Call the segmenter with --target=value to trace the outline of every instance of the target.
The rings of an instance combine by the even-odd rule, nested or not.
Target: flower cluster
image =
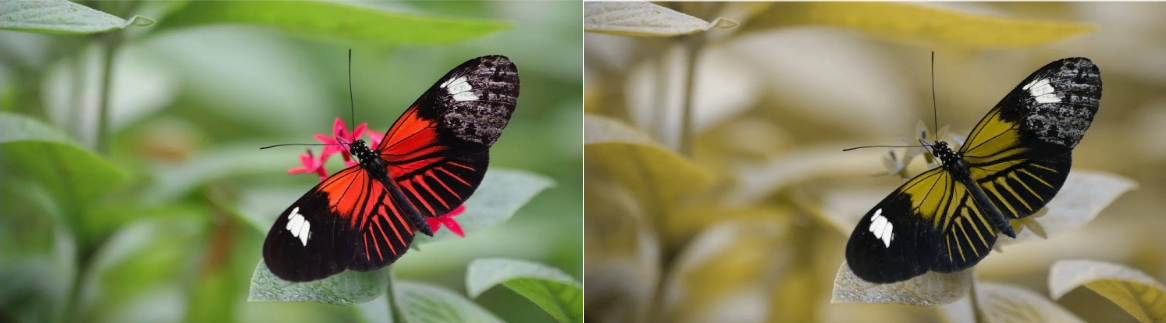
[[[325,148],[317,158],[310,149],[299,156],[302,166],[288,169],[288,174],[316,174],[322,182],[329,174],[325,169],[325,162],[332,156],[338,153],[342,156],[346,167],[352,167],[359,163],[352,158],[347,148],[349,144],[359,139],[362,134],[368,136],[371,147],[378,147],[385,134],[367,128],[366,123],[360,123],[351,133],[341,118],[337,117],[334,122],[332,136],[326,136],[322,134],[314,134],[315,139],[323,144]],[[460,225],[452,218],[465,210],[464,204],[444,215],[425,218],[431,229],[434,233],[443,225],[460,237],[465,237]]]

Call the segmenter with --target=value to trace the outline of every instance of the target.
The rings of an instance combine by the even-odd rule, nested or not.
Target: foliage
[[[522,4],[506,3],[184,2],[84,2],[48,1],[0,1],[0,54],[0,208],[0,322],[164,322],[467,321],[553,321],[582,303],[543,310],[547,299],[531,297],[527,290],[463,294],[467,268],[476,257],[508,257],[562,274],[569,282],[581,274],[581,148],[580,144],[581,28],[566,17],[581,16],[581,8],[567,3]],[[256,149],[270,144],[304,142],[313,133],[326,133],[335,116],[382,130],[443,73],[469,58],[489,54],[506,54],[521,68],[523,97],[508,129],[491,152],[491,168],[459,217],[464,239],[446,230],[414,242],[414,250],[393,265],[371,273],[348,272],[317,282],[293,285],[273,278],[262,266],[260,247],[275,215],[319,180],[314,174],[287,176],[287,169],[298,166],[297,149]],[[353,49],[351,84],[355,101],[350,103],[346,50]],[[501,268],[500,275],[524,275],[526,271]]]
[[[1097,298],[1068,298],[1055,302],[1038,291],[1055,260],[1067,257],[1106,257],[1130,266],[1160,268],[1166,248],[1145,221],[1162,224],[1153,210],[1162,209],[1161,187],[1135,189],[1161,177],[1142,167],[1163,160],[1159,153],[1143,152],[1145,145],[1123,143],[1147,140],[1163,119],[1145,120],[1127,133],[1117,120],[1147,112],[1117,102],[1156,102],[1153,96],[1123,88],[1152,89],[1156,84],[1125,79],[1119,70],[1136,64],[1097,44],[1142,48],[1138,40],[1109,41],[1123,17],[1163,6],[851,3],[685,3],[587,4],[585,23],[587,27],[586,177],[586,316],[605,322],[813,322],[817,321],[976,322],[1117,321],[1115,311],[1095,306]],[[924,170],[921,150],[876,148],[842,152],[845,147],[897,144],[894,136],[911,134],[910,125],[921,119],[934,128],[928,54],[936,53],[934,78],[938,127],[951,122],[953,135],[963,135],[1010,89],[1036,67],[1061,57],[1086,56],[1098,63],[1106,78],[1105,100],[1090,132],[1074,152],[1074,168],[1066,184],[1043,212],[1013,224],[1019,239],[1000,238],[996,250],[972,270],[951,274],[928,274],[898,284],[874,285],[854,277],[843,262],[845,244],[859,217],[901,183],[897,177],[870,177],[874,174],[908,176]],[[1159,44],[1150,28],[1129,28],[1130,37]],[[1074,10],[1111,12],[1106,18],[1066,15]],[[1154,299],[1141,287],[1116,299]],[[904,142],[914,146],[921,131],[930,139],[930,132],[919,126]],[[922,307],[851,305],[838,303],[896,303]],[[713,29],[716,21],[737,21],[737,28]]]

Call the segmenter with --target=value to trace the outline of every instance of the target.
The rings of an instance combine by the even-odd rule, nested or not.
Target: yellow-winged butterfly
[[[1016,238],[1009,220],[1027,217],[1041,209],[1060,190],[1070,170],[1072,150],[1083,137],[1098,109],[1102,90],[1102,82],[1098,68],[1088,58],[1064,58],[1050,63],[1034,72],[1009,93],[974,127],[963,146],[954,152],[945,141],[933,143],[922,140],[925,150],[941,162],[941,166],[926,171],[904,183],[866,213],[851,235],[846,250],[846,260],[854,274],[868,282],[885,283],[903,281],[930,271],[949,273],[963,270],[981,261],[991,250],[999,233]]]

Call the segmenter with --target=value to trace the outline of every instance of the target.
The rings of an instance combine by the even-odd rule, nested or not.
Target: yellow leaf
[[[1028,47],[1061,40],[1096,29],[1095,25],[1087,24],[1040,20],[1007,18],[966,13],[911,4],[866,2],[798,2],[775,4],[765,11],[753,17],[741,27],[741,33],[783,27],[806,25],[821,25],[853,28],[895,41],[935,43],[976,47]]]
[[[1166,322],[1166,286],[1141,271],[1118,264],[1088,260],[1064,260],[1054,264],[1050,271],[1049,282],[1050,294],[1054,299],[1058,299],[1079,286],[1084,286],[1112,301],[1141,322],[1146,323],[1157,323]]]
[[[714,178],[711,172],[678,155],[651,142],[648,136],[629,126],[613,119],[597,116],[585,116],[585,161],[587,165],[597,167],[622,184],[626,185],[638,194],[650,208],[654,207],[656,211],[662,211],[679,199],[709,186]]]
[[[718,18],[711,22],[648,2],[605,2],[585,2],[584,23],[585,31],[608,34],[632,36],[663,37],[683,35],[706,31],[713,28],[722,29],[734,28],[739,24],[735,21],[722,18]]]

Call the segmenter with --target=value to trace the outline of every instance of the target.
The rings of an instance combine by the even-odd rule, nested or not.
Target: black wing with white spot
[[[329,194],[329,187],[339,189],[341,184],[355,183],[356,177],[368,175],[358,166],[354,166],[337,173],[310,190],[285,210],[275,222],[266,237],[263,249],[263,258],[269,270],[281,279],[298,282],[316,280],[339,273],[348,268],[356,251],[355,244],[357,232],[346,220],[351,218],[335,208]],[[353,196],[361,194],[362,189],[358,187],[349,188],[345,185],[344,189],[331,191],[347,192]]]

